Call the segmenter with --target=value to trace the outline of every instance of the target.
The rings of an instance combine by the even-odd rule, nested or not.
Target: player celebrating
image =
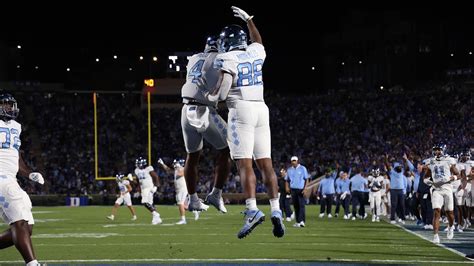
[[[184,174],[184,170],[185,160],[183,159],[174,159],[173,164],[174,171],[164,163],[161,157],[158,161],[159,165],[162,166],[165,171],[169,174],[174,173],[174,180],[176,199],[181,219],[175,224],[180,225],[186,224],[185,211],[185,202],[188,196],[188,192],[185,180]],[[194,210],[195,214],[195,220],[199,219],[199,212]],[[202,204],[206,207],[202,209],[207,210],[207,205]]]
[[[40,265],[36,259],[31,239],[32,230],[34,222],[31,210],[32,206],[31,200],[27,194],[19,185],[16,178],[17,173],[21,176],[27,176],[31,180],[44,185],[44,179],[40,173],[31,171],[24,161],[19,151],[21,144],[20,136],[21,132],[21,125],[15,120],[19,112],[16,101],[12,95],[8,94],[1,94],[0,97],[0,200],[0,215],[6,224],[9,224],[9,228],[0,234],[0,250],[14,245],[22,256],[27,266]]]
[[[120,191],[120,195],[115,202],[114,206],[113,206],[111,215],[107,216],[108,219],[113,221],[117,212],[117,210],[122,203],[125,203],[129,209],[132,215],[132,221],[135,221],[137,218],[134,208],[132,204],[130,193],[132,190],[132,186],[131,188],[130,181],[134,179],[129,174],[126,180],[124,174],[117,174],[116,177],[117,184]]]
[[[445,154],[446,145],[442,144],[433,145],[433,157],[430,158],[428,162],[428,167],[425,179],[432,177],[432,189],[432,206],[434,211],[433,224],[434,234],[433,243],[439,243],[440,239],[438,233],[440,224],[439,220],[441,212],[441,207],[444,206],[448,219],[449,223],[447,234],[447,239],[452,239],[454,234],[454,229],[453,225],[454,221],[454,215],[453,211],[454,207],[452,187],[451,182],[457,179],[456,177],[459,173],[456,167],[456,163],[455,159]]]
[[[384,178],[380,173],[380,169],[377,168],[372,170],[370,175],[368,176],[368,180],[369,184],[368,186],[370,189],[369,193],[369,197],[370,207],[372,211],[372,222],[379,222],[380,220],[380,216],[382,212],[382,197],[381,190],[383,186]]]
[[[211,91],[209,96],[225,99],[229,109],[227,138],[232,157],[236,162],[246,198],[245,223],[238,234],[238,238],[242,238],[248,235],[258,225],[264,221],[265,215],[257,208],[256,199],[256,178],[253,168],[253,158],[262,175],[270,199],[271,211],[271,218],[273,225],[273,234],[277,237],[283,237],[285,230],[282,220],[282,215],[279,205],[277,178],[272,166],[271,153],[271,138],[269,120],[269,110],[263,99],[263,91],[262,68],[266,55],[262,40],[251,16],[241,9],[236,7],[232,7],[235,16],[240,18],[246,22],[249,31],[252,44],[247,45],[247,35],[239,25],[233,25],[225,27],[220,34],[219,48],[221,52],[216,58],[215,67],[221,70],[216,89]]]
[[[207,205],[203,204],[197,195],[196,188],[198,181],[198,169],[200,154],[203,147],[203,139],[210,143],[218,152],[215,171],[214,186],[212,191],[206,198],[206,203],[214,206],[219,211],[223,213],[227,213],[222,197],[222,189],[228,177],[230,170],[229,148],[226,140],[227,126],[225,122],[216,111],[218,99],[209,100],[206,96],[210,87],[214,87],[218,78],[218,71],[213,68],[213,63],[217,53],[217,36],[210,36],[207,40],[204,52],[193,55],[189,60],[187,67],[187,75],[186,82],[182,88],[182,96],[184,105],[182,109],[181,121],[183,137],[187,153],[187,157],[184,169],[184,174],[190,198],[188,209],[191,211],[202,211],[207,209]],[[206,85],[201,84],[204,79],[206,81]]]
[[[147,166],[147,160],[139,156],[135,163],[136,165],[135,174],[140,182],[142,200],[141,202],[152,214],[152,224],[154,225],[162,223],[160,215],[156,210],[154,206],[153,200],[154,198],[154,194],[157,190],[157,185],[159,185],[159,179],[158,175],[154,171],[153,165]]]

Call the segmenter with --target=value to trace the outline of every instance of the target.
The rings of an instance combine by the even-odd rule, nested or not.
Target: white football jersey
[[[383,176],[379,176],[375,177],[371,175],[368,176],[369,187],[371,190],[372,191],[378,191],[384,188],[384,178]]]
[[[442,157],[438,159],[434,157],[430,158],[429,164],[428,164],[431,171],[432,179],[433,177],[433,182],[437,183],[440,182],[447,182],[450,180],[451,174],[451,169],[450,171],[451,166],[455,165],[457,161],[453,158],[449,156],[442,156]],[[446,184],[442,186],[445,187],[452,187],[451,184]]]
[[[127,180],[123,180],[119,182],[117,182],[118,184],[119,189],[121,193],[121,194],[125,194],[129,193],[127,186],[131,183]]]
[[[14,120],[6,121],[0,120],[0,175],[4,175],[11,178],[16,178],[17,173],[19,169],[19,151],[21,144],[20,136],[21,132],[21,125]]]
[[[459,171],[465,170],[465,174],[468,175],[472,172],[471,171],[474,167],[474,161],[470,160],[467,161],[463,163],[458,163],[457,166]]]
[[[228,101],[242,100],[251,101],[264,101],[263,96],[264,88],[263,90],[262,68],[266,57],[266,53],[263,45],[259,43],[252,43],[247,47],[245,51],[241,50],[232,51],[220,54],[216,57],[215,68],[219,69],[232,75],[233,79],[232,85],[227,97]]]
[[[213,102],[209,101],[205,96],[209,89],[213,89],[218,81],[219,75],[219,71],[213,67],[214,63],[217,53],[213,52],[214,53],[199,53],[192,56],[189,60],[187,66],[187,72],[186,81],[182,88],[181,94],[183,98],[188,98],[195,99],[201,103],[210,105],[211,106],[217,106],[217,100]],[[202,76],[205,79],[207,88],[205,90],[198,88],[197,82]]]
[[[175,168],[174,173],[174,179],[176,180],[181,177],[183,176],[181,175],[179,175],[180,169],[182,169],[185,167],[179,166]]]
[[[154,171],[154,170],[153,166],[149,166],[143,169],[137,168],[135,170],[135,174],[137,177],[139,181],[140,185],[142,189],[147,188],[152,188],[154,185],[150,172]]]

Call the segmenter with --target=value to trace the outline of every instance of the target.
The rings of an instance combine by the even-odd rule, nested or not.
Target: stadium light
[[[380,86],[380,90],[383,90],[385,88],[382,86]]]
[[[362,61],[359,61],[359,64],[362,64]]]
[[[469,51],[469,55],[472,55],[472,53],[473,52]]]
[[[143,56],[141,56],[140,55],[139,60],[143,60]]]
[[[454,55],[455,54],[451,53],[450,56],[453,57]]]
[[[21,49],[23,47],[21,45],[17,45],[17,49]]]
[[[20,69],[21,66],[19,65],[17,65],[17,69]]]
[[[113,58],[116,59],[118,58],[117,55],[114,55]]]
[[[314,65],[311,69],[314,71],[315,69]]]
[[[35,69],[38,70],[39,68],[39,66],[35,66]]]
[[[130,67],[129,70],[130,71],[132,71],[134,69]]]
[[[154,63],[155,62],[159,60],[158,59],[155,55],[153,58]]]
[[[98,62],[101,60],[98,58],[96,58],[95,61]]]
[[[345,62],[342,62],[341,65],[345,65]]]
[[[66,68],[66,71],[69,72],[70,70],[70,68]]]

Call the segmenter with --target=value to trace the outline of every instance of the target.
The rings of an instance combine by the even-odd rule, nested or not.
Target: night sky
[[[254,20],[262,36],[267,52],[267,60],[264,71],[270,73],[271,80],[264,80],[270,84],[283,83],[286,87],[301,81],[299,85],[307,84],[313,74],[310,67],[315,66],[317,70],[321,62],[321,40],[326,35],[357,27],[369,27],[376,24],[395,24],[403,20],[407,20],[428,25],[442,22],[450,25],[468,40],[473,40],[472,27],[473,23],[468,9],[460,6],[428,7],[395,7],[357,6],[353,3],[335,3],[323,8],[319,3],[315,1],[316,8],[302,1],[288,1],[281,4],[273,4],[269,1],[201,1],[197,4],[185,1],[172,1],[165,6],[160,0],[154,3],[156,7],[151,7],[151,1],[135,1],[119,5],[112,3],[99,7],[98,3],[70,2],[61,6],[43,6],[41,11],[35,6],[22,6],[2,18],[4,27],[1,39],[5,41],[8,47],[14,47],[18,44],[22,45],[23,65],[27,66],[40,65],[44,76],[51,81],[57,76],[60,82],[63,76],[54,74],[63,71],[66,65],[81,66],[93,63],[96,57],[103,58],[111,58],[113,54],[117,54],[125,65],[133,66],[140,55],[150,56],[157,55],[162,62],[171,51],[199,51],[203,49],[205,37],[209,34],[217,33],[227,24],[238,24],[245,26],[241,20],[233,17],[230,6],[235,5],[255,16]],[[281,82],[278,77],[287,77]],[[101,59],[105,63],[110,59]]]

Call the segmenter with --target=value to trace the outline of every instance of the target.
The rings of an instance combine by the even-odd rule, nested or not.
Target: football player
[[[201,151],[203,147],[203,139],[210,143],[218,152],[216,160],[214,183],[213,189],[206,198],[206,203],[212,205],[219,211],[223,213],[227,213],[222,196],[222,189],[228,177],[230,170],[230,161],[228,144],[226,140],[227,130],[227,124],[217,112],[216,110],[218,99],[211,100],[206,97],[209,88],[214,87],[218,77],[218,71],[213,68],[213,63],[217,53],[217,36],[211,36],[207,38],[204,52],[193,55],[189,60],[187,67],[187,74],[186,81],[182,88],[182,95],[183,103],[181,121],[183,137],[187,154],[186,162],[184,168],[184,173],[187,189],[190,195],[190,201],[188,207],[188,211],[200,211],[207,210],[207,206],[197,197],[196,188],[198,181],[198,168]],[[205,84],[201,83],[205,80]]]
[[[127,176],[127,178],[122,174],[117,174],[116,176],[116,180],[120,193],[120,195],[115,202],[114,206],[113,206],[111,215],[110,215],[106,217],[110,220],[114,220],[116,214],[119,207],[123,202],[127,206],[130,211],[132,215],[132,221],[135,221],[137,218],[134,208],[132,204],[130,193],[132,190],[130,183],[133,179],[131,174]]]
[[[140,157],[135,161],[136,168],[134,172],[140,184],[142,201],[141,202],[145,207],[148,210],[152,213],[152,224],[154,225],[163,223],[161,217],[160,219],[160,214],[157,212],[153,202],[154,198],[154,194],[157,190],[157,186],[159,185],[159,178],[154,169],[151,165],[147,166],[147,160],[141,157]]]
[[[8,248],[14,245],[22,256],[27,266],[40,265],[36,259],[31,239],[33,225],[34,221],[31,210],[32,206],[31,200],[27,194],[19,185],[16,178],[17,174],[21,176],[28,176],[29,179],[42,185],[44,184],[44,179],[41,173],[32,171],[26,164],[23,159],[20,152],[21,141],[20,136],[22,129],[21,124],[16,121],[19,111],[15,98],[10,94],[0,94],[0,215],[5,223],[9,225],[9,228],[0,234],[0,249]]]
[[[256,178],[253,168],[253,158],[261,173],[270,199],[271,211],[271,218],[273,225],[273,234],[277,237],[283,237],[285,230],[282,219],[282,214],[279,204],[277,180],[271,158],[271,139],[269,117],[269,110],[263,99],[263,88],[262,69],[266,55],[261,36],[254,23],[253,17],[238,7],[232,7],[235,16],[246,22],[252,44],[248,45],[246,32],[238,25],[226,26],[221,32],[219,42],[220,53],[216,57],[215,66],[220,71],[218,80],[215,89],[210,90],[209,97],[224,100],[229,108],[227,138],[232,158],[236,163],[241,179],[246,200],[245,221],[244,225],[238,233],[238,239],[247,236],[257,226],[265,220],[265,215],[258,208],[256,202]]]
[[[433,224],[434,233],[433,242],[436,243],[440,243],[440,239],[438,233],[440,225],[439,219],[441,214],[441,209],[443,205],[447,215],[449,223],[447,234],[447,239],[452,239],[454,235],[454,229],[453,225],[454,221],[454,215],[453,211],[454,207],[454,202],[451,182],[457,179],[459,173],[456,167],[456,163],[455,159],[446,154],[445,155],[446,145],[444,144],[436,144],[432,149],[433,155],[429,160],[427,169],[426,170],[425,179],[431,178],[430,183],[432,186],[432,206],[434,211]]]

